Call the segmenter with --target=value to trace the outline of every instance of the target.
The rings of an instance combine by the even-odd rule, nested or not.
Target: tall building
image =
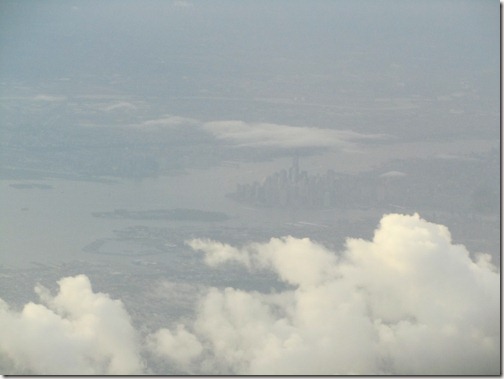
[[[293,165],[292,165],[294,176],[294,183],[297,183],[299,179],[299,156],[296,154],[293,159]]]
[[[235,193],[228,195],[232,198],[238,201],[255,205],[284,208],[289,207],[326,208],[335,205],[338,201],[338,187],[339,181],[336,174],[333,170],[328,170],[325,175],[316,174],[311,175],[305,171],[300,172],[299,163],[299,156],[296,154],[293,158],[292,164],[288,170],[283,169],[270,175],[260,182],[255,182],[252,184],[238,185]]]

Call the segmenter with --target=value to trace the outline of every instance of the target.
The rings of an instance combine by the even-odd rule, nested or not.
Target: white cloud
[[[214,267],[222,263],[232,259],[248,266],[250,260],[248,254],[226,244],[206,239],[195,239],[187,242],[190,247],[195,250],[203,250],[206,252],[204,260],[207,265]]]
[[[107,294],[93,292],[88,278],[82,275],[62,279],[58,282],[60,289],[56,296],[52,296],[47,289],[40,286],[35,288],[44,304],[27,303],[20,313],[10,310],[5,302],[0,303],[0,355],[6,355],[15,365],[14,374],[22,373],[80,375],[107,374],[139,374],[143,369],[139,356],[138,343],[136,333],[131,325],[129,316],[120,301],[111,299]]]
[[[447,227],[426,222],[416,214],[412,216],[384,215],[372,241],[348,238],[345,251],[338,260],[336,254],[307,239],[286,238],[274,239],[264,244],[252,244],[239,249],[209,241],[191,241],[190,245],[205,252],[210,262],[236,261],[249,264],[251,268],[267,268],[276,273],[279,279],[293,286],[291,290],[273,294],[249,292],[228,288],[224,290],[212,289],[201,303],[194,332],[210,349],[224,370],[242,374],[477,374],[499,374],[499,274],[484,254],[475,262],[463,246],[453,244]],[[219,245],[225,253],[219,254]]]
[[[87,105],[87,107],[93,110],[97,110],[101,112],[107,112],[120,114],[121,113],[133,113],[143,108],[146,105],[140,101],[127,101],[125,97],[124,100],[119,97],[115,96],[99,95],[93,96],[81,96],[82,99],[91,100],[95,100]],[[98,101],[100,100],[108,100],[106,101]]]
[[[416,215],[389,214],[383,217],[371,241],[348,238],[343,252],[337,253],[306,238],[272,238],[268,243],[252,243],[240,248],[214,241],[197,239],[187,242],[191,247],[204,253],[206,263],[212,267],[232,262],[243,265],[252,271],[270,270],[285,287],[268,293],[230,288],[206,288],[197,305],[194,319],[178,323],[173,329],[161,328],[140,341],[120,300],[112,300],[107,294],[93,292],[87,276],[68,277],[59,281],[59,291],[55,296],[42,286],[35,287],[42,304],[29,303],[19,312],[10,309],[6,303],[0,300],[0,362],[3,372],[17,374],[140,374],[146,372],[139,353],[151,354],[177,370],[192,374],[334,375],[338,374],[451,375],[497,375],[500,370],[500,274],[488,255],[480,254],[473,260],[464,246],[453,244],[447,227],[427,222]],[[161,289],[173,289],[169,283]]]
[[[218,139],[228,142],[237,146],[268,147],[288,148],[305,147],[325,147],[348,146],[355,140],[369,138],[384,138],[380,135],[366,135],[350,131],[326,129],[311,127],[301,127],[268,123],[248,123],[241,121],[232,120],[228,121],[216,121],[208,122],[203,124],[203,129],[209,132]]]
[[[169,115],[165,115],[165,116],[157,119],[153,119],[142,122],[139,126],[148,127],[155,127],[172,126],[176,126],[186,124],[193,124],[198,122],[197,120],[190,118],[183,117],[179,116]]]
[[[133,111],[137,110],[137,106],[129,102],[121,101],[119,102],[115,102],[111,104],[107,104],[103,106],[103,110],[108,112],[113,111]]]
[[[380,177],[386,177],[384,178],[393,177],[402,177],[407,175],[403,172],[399,171],[388,171],[388,172],[381,174]]]
[[[169,329],[165,328],[160,329],[155,333],[148,336],[147,341],[148,346],[156,355],[169,358],[176,364],[186,369],[193,358],[197,357],[202,351],[202,345],[192,333],[188,332],[182,324],[178,324],[176,331],[172,333]]]
[[[54,102],[61,102],[66,100],[68,99],[64,96],[57,96],[44,94],[40,94],[33,97],[33,100],[37,101]]]

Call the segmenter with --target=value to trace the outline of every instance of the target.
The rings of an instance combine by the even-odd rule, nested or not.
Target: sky
[[[497,375],[501,373],[500,286],[500,2],[492,0],[205,0],[4,0],[0,2],[0,245],[0,329],[0,374],[97,375]]]
[[[358,64],[382,69],[391,64],[405,66],[420,77],[447,80],[448,69],[463,72],[477,67],[495,71],[498,62],[499,26],[498,2],[431,0],[422,2],[385,0],[378,3],[371,1],[297,1],[288,7],[283,1],[272,2],[266,1],[238,3],[220,0],[210,4],[179,1],[149,1],[147,5],[129,1],[47,1],[41,2],[25,0],[21,3],[14,1],[2,1],[1,47],[2,51],[2,75],[49,76],[89,73],[96,74],[122,72],[141,78],[162,72],[160,64],[168,65],[172,74],[184,73],[201,76],[210,73],[214,75],[267,75],[268,70],[278,68],[279,60],[287,61],[287,67],[300,73],[311,67],[329,72],[332,60],[349,51],[364,53],[367,57]],[[195,52],[203,59],[192,59]]]

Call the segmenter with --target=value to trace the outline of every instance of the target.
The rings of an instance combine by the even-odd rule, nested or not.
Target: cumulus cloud
[[[499,274],[487,255],[481,255],[474,261],[464,246],[453,244],[447,227],[427,222],[416,214],[411,216],[393,214],[384,216],[372,240],[348,239],[343,253],[337,254],[310,240],[290,237],[274,238],[267,243],[247,245],[240,249],[209,240],[192,240],[190,246],[205,253],[206,262],[212,265],[234,260],[253,269],[268,269],[275,273],[279,280],[290,285],[290,290],[269,293],[249,292],[231,288],[210,290],[200,305],[193,332],[211,352],[222,371],[243,374],[462,374],[499,374]]]
[[[250,262],[250,258],[247,252],[243,252],[238,249],[226,244],[206,239],[195,239],[187,242],[190,247],[195,250],[202,250],[206,252],[204,260],[207,265],[214,267],[229,260],[233,260],[237,261],[249,267]]]
[[[59,293],[54,297],[45,287],[37,286],[36,290],[43,304],[27,303],[19,313],[10,309],[6,303],[0,300],[0,355],[6,356],[13,366],[13,375],[22,373],[78,375],[109,374],[139,374],[143,369],[139,354],[137,336],[131,324],[130,319],[121,301],[112,299],[106,294],[93,292],[88,278],[83,275],[65,278],[59,281]]]
[[[192,359],[200,355],[203,349],[201,344],[196,337],[185,329],[184,325],[178,324],[175,333],[166,328],[159,329],[157,332],[152,334],[147,337],[147,346],[155,355],[168,358],[178,365],[182,368],[187,370]]]
[[[145,339],[140,340],[121,301],[112,299],[106,294],[93,292],[88,278],[84,274],[59,280],[59,291],[55,296],[42,286],[35,287],[42,303],[27,303],[19,313],[0,300],[0,364],[8,374],[137,374],[147,372],[140,357],[143,353],[157,358],[167,370],[193,374],[335,375],[339,374],[438,375],[498,375],[500,371],[500,274],[487,254],[470,255],[464,246],[453,243],[449,230],[444,226],[428,222],[417,215],[390,214],[383,217],[371,240],[348,238],[342,252],[335,252],[307,238],[284,237],[235,247],[216,241],[197,239],[188,241],[189,247],[204,253],[205,262],[212,267],[233,263],[245,266],[252,274],[262,270],[271,271],[282,285],[268,292],[248,291],[235,288],[207,288],[201,296],[194,317],[154,331],[145,331]]]
[[[311,127],[300,127],[268,123],[248,123],[236,120],[228,121],[216,121],[208,122],[203,124],[203,129],[209,132],[218,139],[228,142],[237,146],[289,148],[310,147],[326,147],[345,146],[349,145],[351,141],[368,138],[384,138],[380,135],[366,135],[350,131],[326,129]]]

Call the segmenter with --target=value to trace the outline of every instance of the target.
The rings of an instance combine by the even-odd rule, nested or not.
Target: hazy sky
[[[4,1],[1,5],[0,47],[2,76],[31,77],[55,77],[88,74],[128,74],[140,78],[158,73],[196,75],[268,75],[270,70],[292,70],[301,75],[311,68],[321,73],[332,72],[332,63],[344,54],[350,52],[363,54],[361,64],[369,70],[383,70],[392,64],[401,65],[418,77],[441,80],[476,69],[475,76],[487,71],[483,84],[489,86],[498,69],[499,24],[498,1],[475,1],[429,0],[420,2],[387,0],[327,1],[270,1],[238,2],[217,0],[209,2],[171,1],[150,1],[141,3],[134,1]]]

